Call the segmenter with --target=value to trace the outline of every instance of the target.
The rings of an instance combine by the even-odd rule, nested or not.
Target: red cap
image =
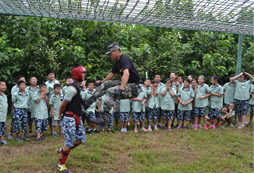
[[[84,66],[77,66],[79,67],[74,67],[71,71],[71,75],[74,80],[80,81],[84,80],[82,78],[82,73],[86,72],[86,70]]]

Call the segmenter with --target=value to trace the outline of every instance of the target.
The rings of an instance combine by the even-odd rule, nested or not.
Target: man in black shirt
[[[85,109],[86,109],[95,101],[100,97],[106,94],[104,102],[104,111],[100,117],[94,118],[89,119],[90,122],[97,124],[104,125],[108,117],[110,111],[114,104],[116,99],[128,99],[135,98],[139,95],[140,91],[139,84],[143,83],[142,82],[139,74],[133,63],[130,58],[122,53],[117,43],[114,43],[107,47],[109,48],[107,54],[110,56],[112,60],[116,61],[113,66],[112,70],[102,82],[102,83],[96,90],[96,91],[91,98],[83,102]],[[117,73],[121,73],[121,81],[117,80],[111,80]]]

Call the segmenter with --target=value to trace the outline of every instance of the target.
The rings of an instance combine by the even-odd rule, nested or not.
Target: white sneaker
[[[126,133],[127,132],[127,128],[124,128],[124,132]]]
[[[204,128],[199,124],[198,124],[198,128]]]
[[[147,131],[147,129],[143,128],[141,128],[141,131]]]
[[[241,125],[241,123],[239,121],[236,125],[235,123],[235,127],[237,127]]]
[[[124,132],[124,128],[121,128],[121,132]]]
[[[152,131],[152,129],[150,125],[148,128],[148,131]]]
[[[206,116],[206,119],[209,120],[210,119],[209,116]]]
[[[241,129],[245,127],[245,126],[246,125],[242,124],[237,128],[240,129]]]
[[[158,131],[158,128],[155,124],[154,129],[154,130]]]
[[[248,123],[249,122],[245,121],[244,125],[247,125]]]
[[[134,132],[137,133],[138,131],[138,129],[136,128],[134,128]]]

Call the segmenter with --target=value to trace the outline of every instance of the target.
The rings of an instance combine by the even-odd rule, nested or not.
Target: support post
[[[237,63],[236,74],[240,74],[241,70],[241,66],[242,56],[242,36],[240,33],[238,41],[238,50],[237,59]]]

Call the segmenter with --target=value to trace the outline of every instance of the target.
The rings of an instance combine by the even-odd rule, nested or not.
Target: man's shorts
[[[163,116],[163,118],[171,120],[173,120],[174,116],[173,118],[174,115],[174,112],[176,111],[173,110],[162,110]]]
[[[236,114],[239,115],[241,115],[246,116],[248,112],[249,106],[249,101],[247,100],[239,100],[235,99],[234,101],[236,109],[234,110],[236,110]]]
[[[43,132],[48,130],[48,119],[39,119],[35,118],[34,121],[35,119],[36,130],[37,134],[39,132]]]
[[[194,108],[195,116],[201,117],[206,116],[207,107],[196,107]]]
[[[177,120],[180,121],[185,120],[186,121],[190,121],[191,110],[179,110],[178,108],[177,116]]]
[[[83,123],[81,120],[79,125],[76,129],[76,122],[74,118],[70,117],[64,117],[62,121],[62,128],[65,140],[65,142],[64,146],[70,148],[72,148],[74,145],[75,141],[82,142],[80,143],[84,143],[86,142],[86,138],[85,129],[83,125]]]

